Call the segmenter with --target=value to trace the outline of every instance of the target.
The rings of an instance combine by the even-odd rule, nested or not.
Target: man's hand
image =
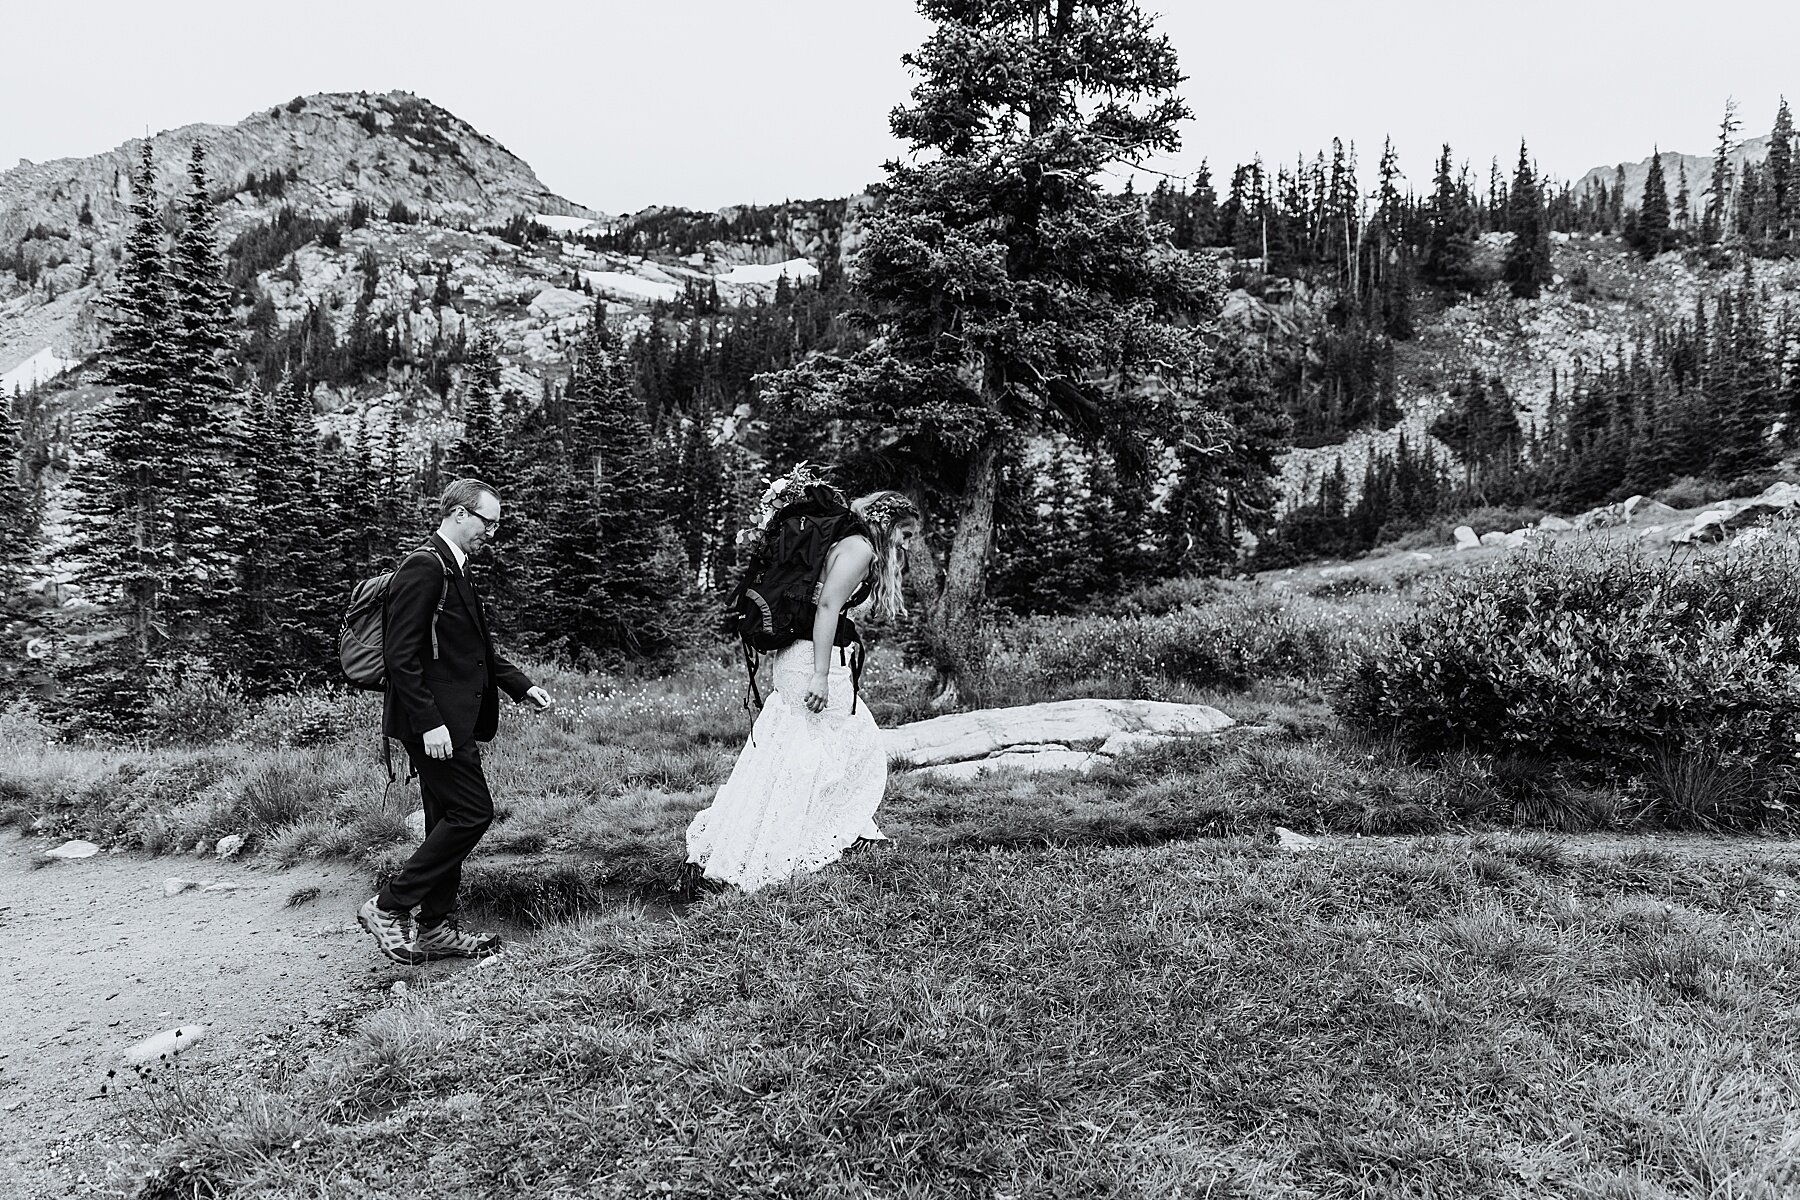
[[[814,674],[803,696],[803,703],[808,710],[815,713],[823,712],[827,704],[829,693],[829,674]]]
[[[444,760],[451,758],[453,753],[452,739],[447,726],[441,725],[424,734],[424,746],[426,755],[430,758]]]
[[[540,686],[533,685],[527,693],[525,699],[530,704],[538,711],[546,711],[551,707],[553,702],[549,694]]]

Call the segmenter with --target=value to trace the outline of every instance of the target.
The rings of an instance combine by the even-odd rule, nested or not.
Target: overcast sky
[[[135,135],[199,121],[230,123],[303,92],[407,89],[448,108],[526,159],[552,190],[609,213],[662,203],[698,207],[846,194],[879,177],[881,163],[900,149],[887,134],[886,115],[910,86],[899,60],[928,30],[906,0],[524,0],[479,4],[458,0],[315,0],[277,7],[222,0],[0,0],[0,24],[8,50],[0,70],[0,164],[97,153]],[[1363,185],[1370,184],[1384,134],[1392,134],[1413,186],[1424,189],[1440,142],[1484,171],[1494,155],[1510,170],[1522,136],[1545,172],[1571,179],[1593,166],[1647,156],[1653,146],[1706,154],[1728,94],[1738,98],[1747,134],[1767,131],[1783,90],[1800,104],[1800,4],[1786,0],[1716,0],[1703,6],[1659,0],[1518,0],[1503,6],[1442,0],[1294,0],[1264,4],[1147,0],[1179,51],[1196,120],[1184,132],[1184,151],[1154,165],[1181,174],[1210,158],[1218,176],[1260,151],[1271,164],[1328,146],[1333,135],[1357,142]]]

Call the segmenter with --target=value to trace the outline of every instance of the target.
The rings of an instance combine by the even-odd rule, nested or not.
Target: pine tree
[[[1133,0],[929,0],[923,11],[937,24],[925,44],[905,59],[918,75],[911,102],[893,113],[892,129],[919,157],[889,164],[882,211],[867,223],[856,275],[884,339],[849,358],[818,358],[769,379],[770,391],[824,419],[839,416],[892,427],[892,456],[904,456],[947,497],[956,521],[942,590],[933,609],[943,701],[954,696],[962,628],[975,619],[985,589],[1003,440],[1035,421],[1101,441],[1127,477],[1147,469],[1149,434],[1166,432],[1179,441],[1199,421],[1205,323],[1219,306],[1220,283],[1208,263],[1158,243],[1140,204],[1102,189],[1102,170],[1176,148],[1178,123],[1188,115],[1174,50]]]
[[[1228,444],[1221,453],[1186,444],[1175,448],[1175,474],[1156,523],[1165,571],[1172,574],[1218,574],[1237,563],[1241,542],[1267,535],[1274,522],[1280,455],[1291,446],[1293,423],[1271,386],[1265,359],[1244,346],[1223,347],[1216,375],[1217,403],[1232,425]]]
[[[1678,162],[1678,186],[1672,222],[1675,227],[1685,235],[1690,228],[1692,219],[1692,202],[1690,185],[1685,165],[1685,157],[1679,157]]]
[[[313,405],[292,377],[272,393],[253,393],[247,420],[247,439],[253,450],[242,523],[255,537],[241,564],[244,661],[248,677],[264,686],[320,682],[333,676],[333,623],[345,581],[327,568],[340,513],[325,510],[320,502],[330,494],[323,477]]]
[[[234,596],[239,556],[247,549],[236,517],[243,499],[235,434],[242,406],[228,375],[234,339],[224,268],[217,246],[217,223],[211,200],[203,147],[195,142],[190,153],[188,192],[182,204],[183,223],[170,259],[169,288],[172,307],[173,374],[168,417],[180,437],[166,448],[171,503],[179,510],[184,562],[193,581],[185,616],[199,630],[210,630],[208,653],[218,667],[230,667],[238,651],[225,635],[239,600]]]
[[[1453,171],[1450,146],[1446,143],[1437,162],[1428,216],[1429,224],[1423,273],[1427,279],[1440,285],[1462,288],[1470,284],[1473,249],[1472,219]]]
[[[104,380],[115,390],[111,399],[95,410],[73,456],[71,485],[78,582],[94,607],[67,644],[76,649],[67,704],[90,721],[108,712],[128,723],[141,714],[152,676],[171,666],[184,631],[176,618],[187,598],[178,549],[180,513],[171,504],[170,448],[182,445],[185,437],[171,410],[178,386],[175,318],[171,303],[162,222],[156,199],[153,147],[146,139],[133,187],[129,229],[115,289],[109,299],[113,315]]]
[[[328,537],[327,573],[333,575],[334,592],[345,597],[357,580],[372,574],[380,564],[390,563],[399,546],[389,535],[383,520],[384,482],[370,444],[367,414],[361,417],[348,440],[325,452],[324,490],[333,522]],[[311,405],[304,384],[295,378],[292,404],[310,411]]]
[[[0,387],[0,619],[8,613],[35,543],[35,524],[26,492],[20,481],[23,445],[18,422],[13,413],[15,398]]]
[[[463,433],[449,453],[445,464],[453,477],[470,476],[497,485],[503,474],[503,416],[500,406],[501,365],[491,337],[486,331],[481,331],[471,346],[464,364],[463,411]]]
[[[602,311],[586,333],[566,397],[565,434],[567,469],[549,524],[541,575],[550,585],[539,628],[555,632],[565,657],[590,666],[659,657],[683,642],[684,592],[679,550],[664,528],[663,466]]]
[[[1734,100],[1728,99],[1724,116],[1721,121],[1711,178],[1706,194],[1707,200],[1702,226],[1701,240],[1708,244],[1716,243],[1729,231],[1727,225],[1730,215],[1729,201],[1733,179],[1729,155],[1734,145],[1734,136],[1739,126]]]
[[[1800,235],[1800,185],[1800,174],[1796,170],[1793,120],[1787,101],[1782,96],[1772,130],[1766,164],[1770,188],[1772,192],[1775,221],[1774,236],[1778,239],[1789,239]]]
[[[1544,220],[1543,203],[1524,141],[1507,205],[1507,226],[1514,236],[1504,260],[1502,274],[1514,298],[1535,299],[1549,283],[1552,275],[1548,233]]]
[[[1711,357],[1709,387],[1716,404],[1711,473],[1721,480],[1736,480],[1770,466],[1776,450],[1765,434],[1778,413],[1778,368],[1766,338],[1764,317],[1755,286],[1752,260],[1746,257],[1742,279],[1736,293],[1719,297],[1713,329],[1715,344]]]
[[[1634,238],[1637,250],[1646,258],[1651,258],[1671,245],[1669,202],[1659,147],[1654,149],[1639,210],[1639,216]]]

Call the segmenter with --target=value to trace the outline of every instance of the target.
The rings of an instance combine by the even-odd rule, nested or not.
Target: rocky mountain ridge
[[[1714,162],[1713,155],[1695,155],[1672,151],[1663,151],[1658,154],[1664,177],[1666,191],[1673,206],[1678,196],[1680,173],[1685,169],[1689,187],[1691,212],[1697,219],[1704,206],[1704,193],[1710,183]],[[1641,160],[1591,168],[1573,184],[1576,196],[1603,185],[1609,190],[1616,187],[1622,171],[1625,205],[1633,208],[1640,204],[1649,174],[1651,155]],[[1739,174],[1746,163],[1760,164],[1768,158],[1770,136],[1765,134],[1738,142],[1727,156],[1734,173]]]
[[[186,190],[189,146],[203,144],[213,185],[230,198],[219,214],[226,235],[279,202],[303,211],[345,212],[358,198],[385,212],[395,201],[439,224],[499,225],[512,215],[540,213],[596,218],[600,214],[548,190],[525,162],[457,116],[409,92],[317,94],[253,113],[234,126],[194,124],[151,137],[160,197],[166,201]],[[33,228],[64,229],[81,224],[84,207],[93,225],[106,232],[122,229],[130,201],[130,178],[139,164],[144,139],[135,138],[96,156],[27,163],[0,172],[0,245],[16,242]]]
[[[347,335],[361,293],[370,292],[372,321],[391,323],[402,346],[433,346],[487,331],[500,347],[508,387],[522,396],[536,396],[544,380],[566,371],[567,345],[601,300],[628,329],[656,302],[675,301],[690,289],[717,293],[724,304],[771,294],[784,274],[794,283],[818,274],[818,264],[854,252],[864,197],[707,214],[652,209],[634,218],[646,227],[698,225],[720,234],[684,252],[624,253],[600,248],[622,222],[549,191],[525,162],[451,113],[407,92],[318,94],[254,113],[236,126],[194,125],[155,135],[151,142],[159,199],[168,206],[187,189],[190,146],[204,146],[224,244],[245,233],[264,234],[284,220],[314,222],[257,271],[241,302],[267,305],[260,319],[278,329],[321,312],[340,338]],[[90,398],[80,369],[101,347],[106,316],[102,298],[118,268],[142,138],[97,156],[18,166],[0,173],[0,385],[9,393],[51,381],[78,408]],[[449,413],[420,413],[415,382],[403,372],[384,383],[316,395],[327,429],[358,416],[407,408],[421,438],[433,435]],[[757,236],[731,237],[753,224]]]
[[[160,194],[166,201],[185,188],[189,145],[206,145],[225,238],[268,224],[284,209],[325,221],[361,202],[364,220],[295,245],[257,273],[253,290],[278,326],[321,313],[342,338],[365,288],[376,318],[393,322],[403,345],[432,346],[487,330],[501,350],[506,387],[526,398],[566,370],[569,350],[598,299],[627,331],[644,326],[650,306],[715,288],[724,304],[770,295],[783,275],[795,283],[856,254],[869,197],[697,214],[666,208],[612,218],[548,191],[527,164],[452,114],[407,92],[319,94],[257,112],[236,126],[193,125],[153,139]],[[1504,376],[1527,421],[1547,403],[1551,372],[1612,352],[1654,318],[1686,312],[1718,282],[1678,254],[1641,264],[1616,238],[1559,238],[1554,250],[1558,279],[1542,300],[1522,303],[1492,294],[1456,299],[1422,323],[1418,338],[1399,349],[1396,394],[1406,416],[1396,429],[1354,435],[1342,445],[1295,451],[1284,459],[1284,492],[1291,496],[1342,456],[1353,481],[1370,453],[1405,433],[1416,441],[1443,406],[1447,382],[1475,370]],[[54,378],[75,408],[96,396],[84,364],[99,348],[105,327],[101,293],[116,270],[140,139],[103,154],[0,171],[0,257],[0,297],[0,386],[10,390]],[[358,420],[405,412],[410,435],[422,440],[455,437],[455,408],[401,369],[374,383],[317,393],[323,428],[345,431]],[[1223,319],[1251,335],[1298,338],[1327,301],[1296,280],[1273,293],[1229,296]],[[1800,285],[1800,264],[1758,266],[1767,286],[1786,291]],[[548,234],[509,240],[501,226],[520,217]],[[619,250],[618,233],[636,229],[649,235],[645,252]],[[1496,266],[1507,235],[1488,235],[1477,254]],[[1647,160],[1626,167],[1627,202],[1642,185]],[[1688,156],[1690,184],[1697,195],[1710,161]],[[1744,142],[1738,161],[1755,161],[1767,153],[1767,138]],[[1612,181],[1614,168],[1598,168],[1583,178]],[[1664,165],[1673,186],[1672,151]]]

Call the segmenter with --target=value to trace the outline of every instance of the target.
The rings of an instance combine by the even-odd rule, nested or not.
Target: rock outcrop
[[[1050,771],[1057,770],[1085,771],[1120,754],[1179,737],[1217,733],[1235,724],[1233,719],[1211,706],[1135,700],[1082,699],[951,714],[886,730],[890,759],[898,769],[915,768],[939,778],[969,778],[990,770]],[[1095,751],[1076,750],[1075,743],[1101,742]]]

